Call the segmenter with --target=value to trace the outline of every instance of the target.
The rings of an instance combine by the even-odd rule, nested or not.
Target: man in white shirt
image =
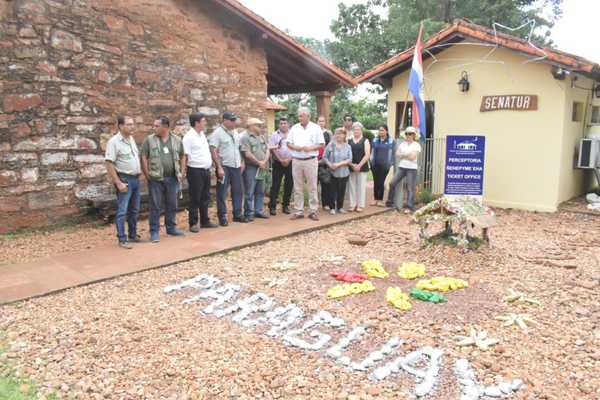
[[[405,141],[401,142],[397,149],[396,155],[399,160],[397,171],[390,184],[386,206],[393,207],[396,188],[399,183],[406,177],[407,181],[408,196],[407,200],[408,210],[414,211],[414,196],[416,188],[416,182],[418,167],[417,159],[421,151],[421,145],[416,141],[417,129],[411,126],[405,130]]]
[[[208,214],[208,207],[210,200],[210,168],[213,162],[205,132],[207,121],[206,117],[201,112],[195,112],[190,115],[189,119],[191,128],[185,135],[182,141],[185,155],[185,162],[186,168],[183,173],[187,178],[189,189],[189,203],[188,210],[189,228],[191,232],[199,232],[200,227],[205,228],[214,228],[218,226],[210,222]]]
[[[294,184],[294,204],[295,212],[291,219],[298,219],[304,217],[304,191],[305,181],[308,187],[309,199],[309,218],[316,221],[318,220],[317,210],[319,205],[317,190],[318,164],[317,158],[319,149],[323,147],[324,143],[324,137],[321,128],[316,124],[310,121],[310,110],[305,107],[300,107],[298,111],[299,122],[292,127],[288,135],[287,142],[293,160],[292,165],[292,172]]]

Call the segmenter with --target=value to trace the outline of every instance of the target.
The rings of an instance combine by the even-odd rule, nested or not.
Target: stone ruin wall
[[[188,114],[195,109],[210,115],[209,126],[216,124],[221,113],[227,109],[238,113],[243,117],[254,116],[265,119],[265,112],[260,105],[266,97],[266,61],[264,53],[241,28],[202,1],[172,0],[119,1],[115,0],[14,0],[0,3],[0,194],[0,234],[21,228],[44,226],[81,215],[89,210],[93,200],[114,198],[114,191],[107,179],[103,156],[106,142],[115,131],[115,117],[119,114],[132,115],[136,122],[136,141],[141,144],[156,116],[166,114],[177,125],[174,130],[178,133],[185,132]]]

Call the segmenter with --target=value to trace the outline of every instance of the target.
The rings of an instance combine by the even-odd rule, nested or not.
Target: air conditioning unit
[[[577,168],[589,169],[597,168],[599,159],[598,156],[600,153],[600,139],[589,138],[585,138],[580,140]]]

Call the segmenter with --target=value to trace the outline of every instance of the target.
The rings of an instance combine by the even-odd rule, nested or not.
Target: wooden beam
[[[285,86],[271,86],[269,83],[267,90],[268,95],[284,94],[297,93],[305,93],[320,92],[324,91],[329,92],[335,91],[342,83],[324,82],[326,83],[316,84]]]
[[[385,88],[388,89],[392,88],[393,84],[392,83],[392,79],[390,78],[384,77],[380,77],[376,79],[375,79],[373,83],[375,83],[379,84]]]

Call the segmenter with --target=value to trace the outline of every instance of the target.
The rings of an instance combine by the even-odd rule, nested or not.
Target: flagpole
[[[400,133],[404,127],[404,123],[405,119],[408,100],[409,95],[408,78],[407,80],[407,87],[405,99],[403,109],[402,116],[400,121],[399,130],[399,135]],[[420,24],[418,36],[417,41],[418,42],[420,41],[422,37],[423,25],[423,21],[421,21]],[[410,73],[409,76],[410,78]]]

